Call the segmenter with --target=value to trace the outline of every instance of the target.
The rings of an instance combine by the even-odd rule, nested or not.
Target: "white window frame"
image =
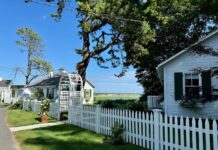
[[[198,74],[199,78],[199,86],[202,87],[202,78],[201,73],[189,72],[183,72],[183,95],[187,94],[185,92],[186,85],[185,82],[185,75],[190,74]],[[202,95],[202,91],[201,89],[199,93],[200,95],[201,97]]]

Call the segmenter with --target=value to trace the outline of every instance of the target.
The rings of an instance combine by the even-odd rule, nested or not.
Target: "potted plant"
[[[203,102],[202,104],[203,99],[201,97],[199,98],[191,98],[187,96],[183,96],[183,99],[179,101],[179,104],[184,107],[187,108],[202,108],[203,106]]]
[[[47,122],[48,118],[48,115],[47,115],[49,111],[50,105],[50,100],[48,99],[46,99],[42,101],[41,105],[41,109],[40,116],[41,122]]]

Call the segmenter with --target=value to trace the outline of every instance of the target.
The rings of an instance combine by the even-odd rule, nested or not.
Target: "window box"
[[[201,101],[197,100],[180,100],[179,103],[180,105],[186,108],[202,108],[203,107],[203,103]]]

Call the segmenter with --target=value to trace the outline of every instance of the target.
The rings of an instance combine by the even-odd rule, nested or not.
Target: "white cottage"
[[[33,94],[38,90],[39,93],[41,90],[42,99],[44,98],[48,98],[54,101],[57,101],[59,98],[59,92],[60,81],[64,73],[65,75],[66,71],[61,70],[60,73],[56,74],[50,73],[50,74],[43,77],[29,86],[27,86],[31,91],[32,95]],[[95,87],[94,86],[90,81],[86,80],[85,82],[84,89],[84,99],[83,104],[93,104],[94,102],[94,91]]]
[[[213,48],[213,50],[218,51],[218,29],[204,38],[170,58],[158,65],[157,70],[160,78],[163,82],[164,86],[164,96],[163,107],[164,111],[167,115],[171,115],[195,117],[201,117],[214,118],[218,119],[218,102],[217,98],[218,84],[218,76],[213,74],[209,68],[218,67],[218,57],[207,55],[201,55],[190,53],[190,50],[195,46],[199,44]],[[189,102],[193,101],[197,102],[194,108],[192,107],[184,107],[181,103],[185,100],[189,100]]]
[[[13,102],[11,100],[11,87],[12,81],[10,80],[3,80],[1,77],[0,80],[0,102],[9,103]]]

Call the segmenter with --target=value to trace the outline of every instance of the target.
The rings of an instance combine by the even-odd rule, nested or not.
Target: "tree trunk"
[[[27,59],[28,61],[26,73],[26,85],[29,85],[29,79],[31,72],[31,64],[32,66],[31,57],[31,50],[32,49],[28,48],[28,58]]]
[[[89,62],[91,58],[91,56],[89,50],[90,45],[89,38],[89,33],[88,33],[83,30],[82,34],[81,34],[83,38],[83,48],[82,50],[84,55],[83,56],[83,60],[81,62],[77,63],[77,70],[79,74],[82,78],[83,82],[83,86],[85,85],[86,77],[86,71],[89,64]]]
[[[78,72],[81,77],[83,81],[83,87],[85,85],[86,77],[86,72],[89,62],[91,58],[89,54],[85,56],[84,56],[83,60],[77,64],[77,68]]]

